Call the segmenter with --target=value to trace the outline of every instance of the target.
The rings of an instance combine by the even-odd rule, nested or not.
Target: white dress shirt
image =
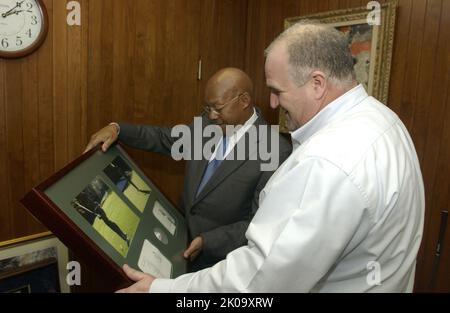
[[[253,108],[253,113],[251,117],[242,125],[240,127],[236,127],[235,132],[234,130],[233,134],[229,135],[227,139],[227,148],[222,158],[226,158],[240,139],[248,130],[255,122],[258,118],[258,116],[255,108]],[[222,146],[222,143],[223,139],[220,139],[220,140],[217,144],[214,151],[209,160],[210,163],[216,156],[218,148]]]
[[[183,275],[173,280],[165,279],[156,279],[150,288],[151,292],[397,292],[411,292],[413,287],[416,259],[422,236],[424,215],[424,188],[418,160],[412,141],[404,125],[392,111],[368,95],[360,84],[331,103],[305,125],[293,133],[294,149],[291,155],[274,174],[260,194],[260,207],[250,224],[246,234],[248,245],[231,252],[226,259],[207,269],[197,272]]]

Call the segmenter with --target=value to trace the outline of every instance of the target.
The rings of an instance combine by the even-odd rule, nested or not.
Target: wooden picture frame
[[[50,235],[43,238],[10,245],[0,248],[0,293],[53,293],[58,292],[69,293],[70,289],[66,282],[66,278],[67,272],[66,267],[68,263],[68,249],[55,237]]]
[[[129,285],[133,282],[125,275],[122,269],[123,263],[161,278],[174,278],[186,272],[188,264],[182,255],[188,244],[187,229],[184,217],[143,173],[119,144],[112,146],[104,154],[99,147],[81,156],[38,186],[32,189],[21,201],[28,210],[73,251],[83,259],[98,268],[103,279],[107,279],[112,291]]]
[[[396,14],[396,9],[398,5],[398,0],[386,2],[380,6],[380,25],[369,25],[368,22],[370,11],[365,7],[346,9],[290,18],[285,19],[285,29],[302,20],[312,20],[331,25],[344,32],[349,37],[349,41],[355,60],[355,69],[357,76],[357,80],[363,84],[369,94],[378,99],[381,103],[387,104],[388,99],[390,75],[394,37]],[[280,109],[279,119],[280,131],[285,133],[289,132],[285,126],[284,114],[282,109]],[[359,35],[356,40],[354,34]]]

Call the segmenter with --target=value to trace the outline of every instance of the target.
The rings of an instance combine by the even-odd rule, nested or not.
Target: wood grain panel
[[[12,226],[12,236],[18,236],[23,232],[27,230],[28,224],[27,216],[25,210],[16,202],[23,194],[25,190],[24,181],[25,181],[24,164],[23,131],[23,103],[22,96],[23,84],[21,71],[24,60],[12,60],[12,62],[7,62],[5,65],[6,76],[4,81],[7,82],[5,91],[6,99],[6,129],[7,133],[6,148],[8,158],[7,162],[8,170],[8,186],[6,194],[9,200],[8,208],[10,211],[10,222]]]
[[[38,87],[39,89],[38,79],[37,54],[34,54],[28,58],[23,60],[22,65],[22,99],[23,111],[21,127],[22,127],[23,145],[24,187],[23,194],[34,186],[39,183],[39,151],[34,144],[39,141],[37,130],[39,126],[38,113]],[[36,224],[31,216],[22,206],[18,205],[17,210],[22,211],[26,222],[27,231],[38,232],[41,230],[41,226]]]
[[[395,32],[395,37],[393,49],[393,65],[391,68],[391,74],[389,96],[389,107],[396,112],[400,112],[400,108],[402,105],[403,81],[408,61],[408,46],[410,35],[410,29],[412,6],[412,1],[408,0],[400,0],[399,4],[399,8],[397,11],[397,18]]]
[[[450,80],[447,78],[447,88],[444,94],[446,101],[444,117],[444,122],[440,144],[439,158],[437,164],[438,170],[434,179],[432,187],[428,197],[432,196],[432,200],[427,202],[432,204],[427,209],[426,219],[426,225],[422,247],[423,252],[418,264],[418,276],[416,282],[416,290],[421,292],[438,291],[449,291],[448,284],[449,276],[441,277],[447,264],[443,263],[443,259],[448,259],[448,254],[450,254],[449,241],[444,242],[442,249],[441,263],[440,270],[437,274],[438,279],[443,285],[430,285],[431,277],[435,255],[436,246],[439,234],[440,218],[440,212],[445,209],[449,208],[450,183],[448,178],[450,171],[450,166],[448,161],[450,158],[450,123],[447,122],[450,117],[450,98],[448,90],[450,86]],[[449,225],[447,225],[447,237],[449,232]],[[448,289],[443,289],[446,285]]]
[[[199,91],[203,102],[203,96],[204,88],[208,79],[218,70],[225,67],[236,67],[242,69],[245,67],[245,59],[247,28],[247,22],[248,0],[210,0],[203,2],[200,24],[200,43],[201,47],[200,54],[200,58],[202,61],[202,80]]]
[[[427,87],[431,89],[431,96],[428,101],[420,104],[429,110],[428,124],[424,131],[426,135],[426,142],[423,146],[422,168],[426,185],[427,197],[427,206],[424,239],[422,243],[422,248],[418,264],[418,274],[416,287],[418,291],[450,291],[449,283],[450,279],[449,273],[443,262],[450,253],[450,244],[448,237],[450,232],[447,228],[447,239],[444,243],[441,264],[439,268],[437,284],[431,287],[430,283],[439,229],[441,211],[449,208],[449,198],[450,184],[449,179],[450,167],[449,163],[450,153],[448,147],[450,138],[450,126],[448,122],[450,111],[449,89],[450,85],[450,44],[448,40],[450,36],[450,3],[442,0],[442,7],[440,11],[440,22],[438,34],[438,43],[433,57],[436,61],[436,65],[432,74],[432,85]],[[430,32],[426,36],[431,36]],[[422,83],[426,85],[427,81]]]
[[[55,168],[55,147],[53,133],[54,126],[53,111],[53,37],[53,23],[50,23],[47,37],[40,49],[36,52],[38,60],[38,100],[39,104],[38,111],[38,117],[39,121],[38,130],[39,140],[35,144],[39,151],[39,179],[43,180],[54,172]],[[49,18],[53,16],[53,0],[45,0],[44,2],[48,10]]]
[[[56,149],[54,150],[55,164],[55,170],[59,170],[66,164],[69,159],[68,124],[69,117],[68,100],[68,69],[67,54],[68,56],[66,17],[66,5],[65,1],[53,1],[53,79],[53,120],[54,124],[53,135]]]
[[[11,238],[12,229],[11,220],[11,213],[8,194],[10,186],[9,181],[9,173],[7,147],[7,132],[6,125],[7,121],[6,110],[6,62],[5,60],[0,59],[0,80],[1,84],[0,89],[0,190],[4,190],[4,196],[0,198],[0,226],[0,238]]]
[[[424,27],[425,19],[426,1],[413,1],[412,6],[410,29],[410,36],[408,48],[408,63],[403,81],[402,92],[402,104],[399,111],[402,120],[409,129],[412,129],[413,120],[417,102],[415,100],[415,95],[413,91],[417,90],[420,71],[420,62],[422,51],[421,47],[422,47],[424,36]]]
[[[39,180],[39,151],[34,144],[39,141],[38,132],[36,131],[39,127],[38,112],[38,93],[39,85],[38,78],[37,55],[34,54],[23,60],[21,69],[22,77],[22,103],[24,113],[20,124],[23,128],[23,140],[24,158],[24,167],[25,181],[24,186],[27,190],[32,188]]]
[[[81,133],[83,136],[81,144],[82,144],[82,152],[89,141],[90,135],[88,132],[88,113],[90,109],[88,103],[88,82],[89,84],[88,75],[89,53],[88,45],[89,43],[89,0],[81,0],[81,8],[82,12],[81,17],[81,47],[81,57],[82,61],[81,68],[81,110],[82,114],[81,121]]]
[[[88,92],[88,104],[87,130],[90,135],[111,121],[112,115],[112,106],[111,106],[113,74],[113,24],[113,2],[104,0],[89,1],[89,18],[88,65],[88,82],[87,86]]]
[[[53,23],[50,22],[47,37],[40,49],[35,52],[37,65],[37,92],[35,95],[38,100],[37,116],[38,120],[38,124],[36,129],[34,129],[38,136],[37,142],[31,143],[38,152],[39,166],[36,170],[39,176],[38,182],[40,182],[54,172],[55,166],[55,149],[53,131],[54,131],[53,114],[53,37]],[[30,228],[23,232],[20,237],[44,232],[47,229],[33,219],[31,219]],[[53,15],[53,0],[44,0],[49,16],[50,21]],[[32,215],[28,215],[30,219]]]
[[[136,25],[135,20],[137,7],[135,1],[113,1],[113,15],[114,25],[113,32],[115,39],[113,43],[113,94],[111,99],[112,111],[111,120],[118,120],[128,115],[134,99],[134,81],[133,72],[135,55]]]
[[[83,115],[87,113],[84,109],[82,101],[82,79],[83,81],[82,70],[86,64],[85,60],[83,58],[83,50],[87,48],[83,44],[83,28],[89,27],[87,22],[82,20],[82,26],[75,25],[71,26],[63,25],[59,26],[67,28],[67,84],[66,88],[67,100],[67,122],[68,160],[72,160],[79,156],[82,152],[86,142],[86,135],[85,130],[82,126],[85,119]],[[67,11],[65,10],[62,16],[65,16]]]
[[[435,175],[435,166],[438,154],[435,154],[436,149],[439,149],[441,138],[436,136],[436,132],[442,132],[442,120],[445,101],[435,102],[432,107],[423,104],[432,101],[432,93],[434,85],[442,85],[441,81],[433,81],[438,71],[436,61],[443,58],[435,53],[444,51],[439,40],[445,33],[440,24],[441,23],[442,1],[428,1],[425,16],[424,41],[422,51],[419,79],[421,86],[415,93],[411,92],[415,100],[418,104],[415,111],[414,122],[411,130],[422,166],[425,184],[428,188],[427,190],[433,191],[433,178]],[[430,240],[422,242],[422,248],[419,257],[418,268],[427,268],[431,271],[431,264],[428,262],[433,254]],[[424,233],[427,238],[433,238],[429,234],[431,223],[431,219],[435,212],[433,201],[434,197],[430,197],[428,192],[426,199],[426,207],[429,209],[426,211]],[[424,285],[428,279],[422,275],[426,272],[420,271],[420,275],[418,275],[418,286]],[[440,34],[437,36],[430,36],[430,34]],[[442,82],[446,85],[447,79]],[[446,206],[442,203],[437,206]],[[434,160],[432,161],[427,159],[430,157]],[[423,259],[426,255],[427,260]]]
[[[329,0],[328,3],[328,10],[332,11],[333,10],[337,10],[339,7],[339,0]]]

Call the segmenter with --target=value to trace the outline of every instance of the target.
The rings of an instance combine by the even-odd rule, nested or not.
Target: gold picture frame
[[[20,237],[5,241],[1,241],[0,244],[0,249],[3,248],[14,245],[33,240],[47,237],[52,236],[52,234],[50,231],[48,231],[44,232],[30,235],[28,236]]]
[[[368,20],[374,12],[365,7],[346,9],[326,12],[310,15],[287,18],[284,24],[285,29],[302,20],[312,20],[331,25],[349,35],[349,44],[355,57],[355,69],[357,73],[357,80],[363,84],[369,94],[385,104],[388,100],[390,73],[391,67],[396,15],[396,9],[398,6],[398,0],[393,0],[380,5],[379,18],[380,25],[369,25]],[[287,133],[288,131],[285,125],[283,110],[280,109],[279,119],[280,129],[281,132]],[[354,41],[353,33],[356,29],[358,32],[358,41]]]

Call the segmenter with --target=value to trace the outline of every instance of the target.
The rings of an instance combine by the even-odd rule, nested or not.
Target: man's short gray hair
[[[354,62],[349,48],[349,44],[344,34],[332,27],[312,21],[302,21],[291,26],[278,36],[265,51],[266,57],[274,46],[281,42],[286,43],[289,60],[291,79],[299,86],[303,85],[308,81],[310,73],[316,70],[321,70],[332,80],[338,83],[348,83],[355,80]]]

